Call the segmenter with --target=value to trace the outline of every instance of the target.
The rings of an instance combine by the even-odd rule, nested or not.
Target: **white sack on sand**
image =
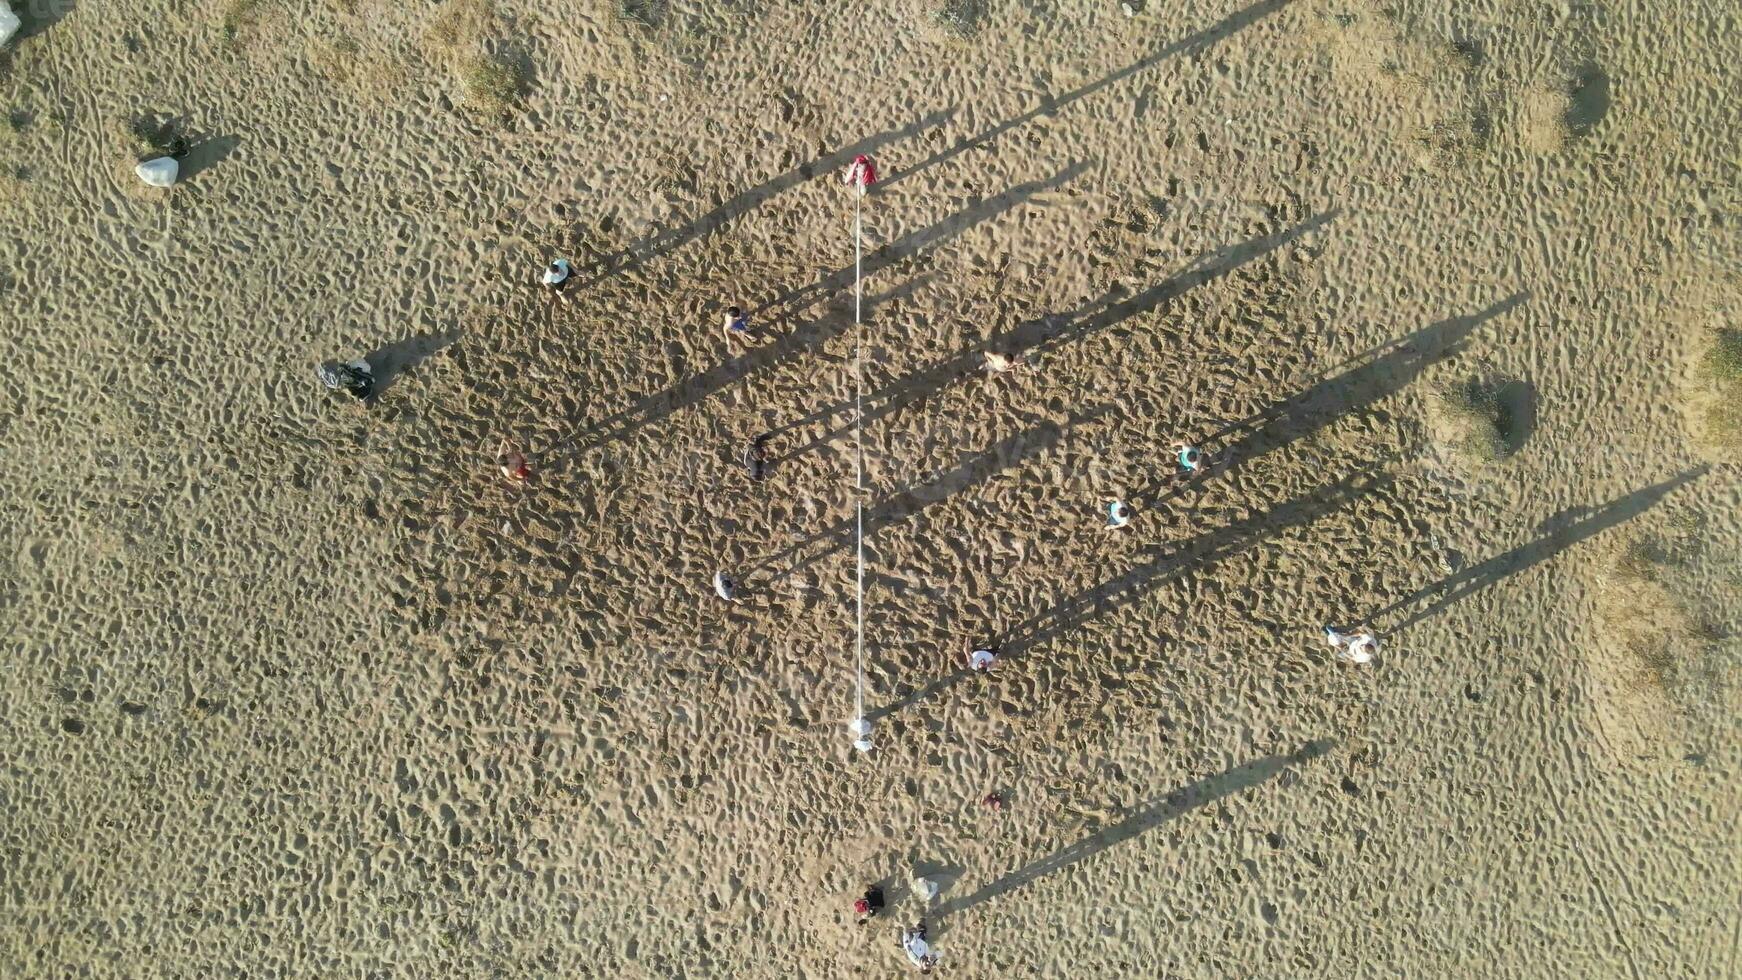
[[[4,0],[0,0],[0,47],[5,44],[21,29],[21,21],[17,14],[13,12]]]
[[[141,180],[150,185],[164,188],[171,187],[176,181],[179,171],[179,162],[173,158],[165,156],[142,162],[136,166],[135,171]]]

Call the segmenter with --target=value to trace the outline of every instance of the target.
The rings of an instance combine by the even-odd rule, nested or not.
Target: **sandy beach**
[[[897,935],[922,920],[945,977],[1726,977],[1742,974],[1742,440],[1723,354],[1742,326],[1742,49],[1734,4],[1378,0],[896,0],[859,6],[767,0],[459,0],[395,5],[373,0],[11,0],[22,29],[0,49],[0,436],[9,474],[0,489],[0,975],[8,977],[892,977],[912,974]],[[876,748],[854,751],[857,437],[864,441],[864,701]],[[317,381],[317,363],[362,358],[376,374],[369,408]],[[855,196],[840,174],[861,153],[881,171],[862,203],[863,261],[854,268]],[[1337,661],[1324,626],[1372,630],[1373,663]],[[175,187],[146,187],[135,164],[183,148]],[[856,926],[852,900],[877,883],[889,906]],[[538,279],[554,257],[574,264],[560,301]],[[1203,447],[1207,472],[1181,475],[1175,440]],[[769,466],[752,480],[741,454],[763,435]],[[962,666],[971,645],[1001,652],[986,675]],[[526,455],[529,481],[497,472],[504,449]],[[714,596],[717,570],[738,580],[741,603]],[[747,311],[747,336],[721,329],[728,305]],[[1104,527],[1111,499],[1131,505],[1130,526]]]

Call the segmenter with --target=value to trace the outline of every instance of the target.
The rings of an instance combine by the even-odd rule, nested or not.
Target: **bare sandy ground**
[[[3,392],[0,973],[20,977],[894,976],[897,927],[925,917],[948,975],[1726,977],[1738,974],[1739,479],[1698,421],[1700,352],[1737,319],[1738,51],[1732,5],[1317,0],[1165,3],[897,0],[855,8],[758,0],[390,5],[372,0],[29,2],[24,33],[0,57],[0,292]],[[866,201],[867,697],[879,748],[852,753],[852,202],[835,174],[856,152],[875,154],[887,178]],[[1474,381],[1499,386],[1510,416],[1502,458],[1471,454],[1442,393]],[[192,144],[183,184],[163,193],[132,179],[140,138],[169,123]],[[385,390],[368,411],[318,387],[314,363],[361,354],[381,366]],[[1317,628],[1365,621],[1383,636],[1381,659],[1359,670],[1329,658]],[[504,115],[466,90],[484,53],[525,83]],[[1206,480],[1177,482],[1166,445],[1199,440],[1221,460]],[[556,254],[581,270],[568,307],[531,283]],[[964,676],[953,656],[989,637],[1007,654],[992,676]],[[533,483],[508,486],[490,465],[504,443],[530,454]],[[880,880],[892,899],[885,919],[853,926],[850,900]],[[758,484],[736,463],[744,440],[769,431],[772,468]],[[717,327],[725,304],[750,308],[756,335],[735,345]],[[1098,507],[1113,495],[1136,503],[1133,527],[1103,532]],[[1026,371],[987,380],[985,351],[1025,356]],[[716,568],[745,581],[741,606],[711,597]],[[929,904],[908,892],[916,873],[942,886]]]

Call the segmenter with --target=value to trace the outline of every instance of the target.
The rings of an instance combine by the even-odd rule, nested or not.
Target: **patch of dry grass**
[[[496,117],[505,116],[517,107],[526,84],[525,75],[519,66],[507,60],[486,54],[478,54],[466,59],[459,71],[467,104],[478,111]]]
[[[436,14],[427,32],[428,41],[435,47],[451,52],[477,44],[494,21],[496,13],[493,0],[448,0]]]
[[[987,0],[943,0],[937,5],[933,15],[934,21],[948,32],[964,38],[971,37],[979,31],[987,14]]]
[[[223,9],[221,27],[226,45],[230,47],[236,47],[245,41],[247,32],[258,22],[271,0],[228,0]]]
[[[1615,560],[1615,571],[1622,579],[1651,581],[1657,577],[1661,565],[1667,564],[1667,556],[1656,542],[1644,537],[1636,537],[1620,549]]]
[[[1710,438],[1722,447],[1732,450],[1742,450],[1742,330],[1723,329],[1715,332],[1710,346],[1702,360],[1702,369],[1713,388],[1714,397],[1705,410],[1705,421]]]
[[[1512,437],[1510,411],[1500,396],[1504,384],[1490,379],[1475,379],[1442,386],[1437,393],[1439,413],[1450,431],[1452,449],[1478,460],[1488,462],[1499,460],[1509,454]]]

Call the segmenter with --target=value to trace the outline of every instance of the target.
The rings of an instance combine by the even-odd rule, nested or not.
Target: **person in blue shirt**
[[[748,322],[747,317],[739,306],[733,305],[726,309],[723,321],[723,329],[728,339],[748,337]]]

